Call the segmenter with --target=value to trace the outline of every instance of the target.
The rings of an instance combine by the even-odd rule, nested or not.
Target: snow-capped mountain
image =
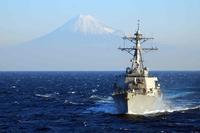
[[[93,17],[94,16],[88,15],[80,15],[68,21],[66,24],[59,28],[61,30],[68,30],[72,32],[79,32],[87,34],[111,34],[115,32],[115,30],[110,27],[107,26],[98,20]]]
[[[89,15],[80,15],[71,19],[70,19],[63,25],[48,34],[38,38],[14,47],[2,50],[0,50],[0,61],[4,63],[1,69],[10,70],[72,70],[93,70],[97,69],[100,70],[104,70],[106,66],[113,69],[118,66],[112,62],[118,62],[121,58],[116,56],[120,54],[117,49],[121,42],[120,32],[104,24],[95,18]]]
[[[73,18],[69,20],[63,25],[58,28],[52,32],[39,38],[33,40],[27,43],[35,46],[39,44],[40,45],[64,45],[66,46],[70,44],[73,45],[89,44],[93,45],[102,44],[100,45],[105,44],[109,45],[113,42],[116,43],[116,39],[118,40],[122,34],[119,30],[116,30],[108,26],[107,26],[95,18],[89,15],[80,15],[78,16]]]

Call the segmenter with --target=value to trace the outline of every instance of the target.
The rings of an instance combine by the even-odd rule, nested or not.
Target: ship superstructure
[[[143,113],[147,111],[151,111],[155,109],[156,103],[161,94],[160,91],[160,84],[159,86],[157,77],[150,76],[147,68],[143,64],[142,52],[148,50],[157,50],[157,48],[142,48],[141,45],[143,43],[150,39],[154,39],[152,38],[145,38],[140,32],[140,25],[138,21],[138,28],[136,32],[133,36],[124,36],[123,39],[126,40],[130,41],[130,42],[135,45],[128,47],[119,48],[120,50],[128,52],[132,57],[131,60],[131,67],[126,68],[125,79],[124,84],[125,82],[125,86],[121,87],[116,83],[114,84],[114,88],[115,90],[112,96],[115,102],[117,110],[120,113],[134,113],[138,114]]]

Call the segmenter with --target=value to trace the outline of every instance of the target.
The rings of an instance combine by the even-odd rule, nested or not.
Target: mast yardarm
[[[128,40],[133,43],[136,44],[131,47],[126,47],[120,48],[122,47],[118,48],[123,51],[125,51],[132,55],[133,56],[131,60],[132,61],[132,65],[130,69],[130,73],[134,73],[134,75],[137,74],[139,76],[144,76],[144,69],[147,69],[145,68],[144,68],[142,56],[142,51],[147,50],[159,50],[156,48],[143,48],[142,49],[141,44],[147,41],[148,40],[152,39],[154,38],[149,38],[143,37],[143,36],[140,32],[140,22],[138,19],[138,27],[136,33],[132,36],[124,36],[123,38],[124,40]]]

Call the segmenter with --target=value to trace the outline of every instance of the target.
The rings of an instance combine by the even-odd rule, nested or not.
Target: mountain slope
[[[1,50],[0,54],[8,56],[0,56],[0,60],[5,63],[0,65],[1,69],[10,70],[102,70],[109,69],[111,70],[121,66],[118,62],[120,60],[119,53],[117,50],[117,48],[121,42],[120,32],[109,27],[99,21],[93,17],[89,15],[81,15],[69,20],[63,25],[52,32],[46,35],[28,42],[22,44],[14,47]],[[119,66],[115,65],[118,64]]]
[[[39,38],[33,40],[29,42],[25,43],[25,45],[29,45],[30,44],[35,46],[40,45],[54,45],[56,44],[60,46],[63,45],[76,45],[78,46],[83,44],[92,45],[94,46],[98,44],[105,44],[109,45],[114,42],[115,44],[116,42],[116,41],[120,40],[121,35],[122,35],[120,31],[112,29],[99,21],[93,17],[89,15],[78,15],[80,16],[71,19],[65,23],[65,24],[58,28],[54,31],[46,35]]]

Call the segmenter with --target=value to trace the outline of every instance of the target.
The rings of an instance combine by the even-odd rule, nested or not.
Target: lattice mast
[[[143,36],[140,32],[140,22],[138,19],[138,27],[136,33],[132,36],[124,36],[123,38],[124,40],[128,40],[133,43],[135,44],[131,47],[127,47],[119,48],[120,50],[125,51],[132,55],[133,56],[131,60],[132,64],[130,70],[132,72],[136,72],[141,75],[144,74],[144,68],[142,55],[142,51],[151,50],[159,50],[156,48],[143,48],[142,49],[141,44],[147,41],[148,40],[152,39],[154,38],[149,38],[143,37]]]

